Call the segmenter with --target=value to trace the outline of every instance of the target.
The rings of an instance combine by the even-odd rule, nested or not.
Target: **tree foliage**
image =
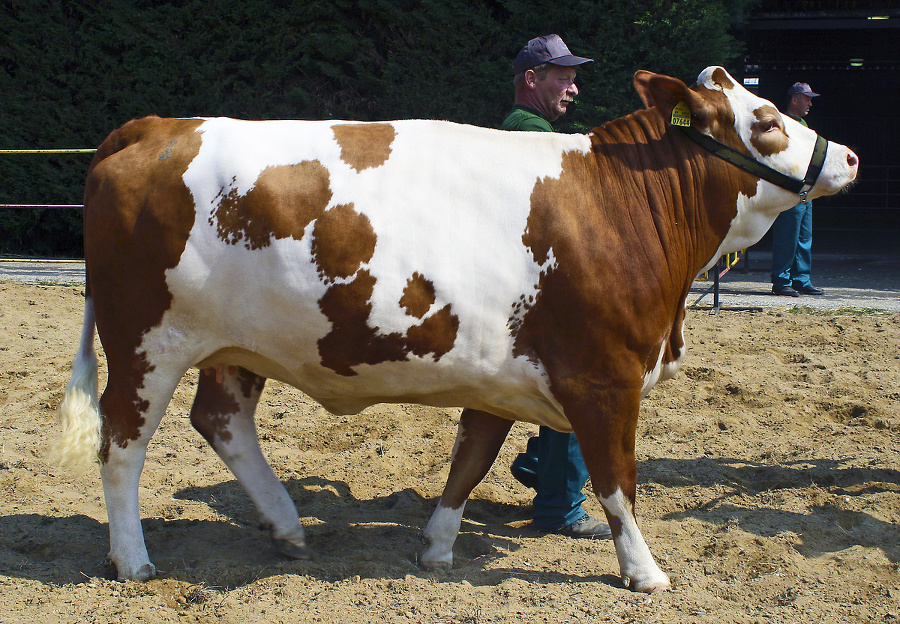
[[[380,120],[398,118],[436,118],[487,126],[499,125],[512,101],[511,60],[524,42],[536,35],[558,32],[575,53],[596,59],[579,72],[579,105],[563,119],[562,131],[581,131],[639,107],[631,82],[634,71],[644,68],[691,80],[708,64],[730,65],[741,49],[729,32],[752,0],[576,0],[567,3],[513,0],[267,0],[91,0],[7,0],[0,9],[0,86],[6,102],[0,120],[1,148],[93,147],[124,121],[149,114],[164,116],[227,116],[258,119],[291,118]],[[0,203],[80,203],[83,180],[90,158],[83,156],[4,155]],[[80,250],[80,216],[73,211],[0,210],[0,252],[78,255]]]

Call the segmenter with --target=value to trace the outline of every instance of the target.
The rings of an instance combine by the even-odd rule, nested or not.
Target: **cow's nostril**
[[[857,167],[859,162],[857,155],[852,151],[848,151],[847,160],[848,165],[853,168]]]

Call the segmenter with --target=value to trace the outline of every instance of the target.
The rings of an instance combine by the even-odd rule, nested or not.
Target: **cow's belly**
[[[303,348],[305,340],[294,342],[281,338],[275,341],[255,340],[254,350],[244,347],[228,346],[220,348],[197,362],[196,367],[240,366],[266,378],[275,379],[296,387],[336,414],[355,414],[376,403],[414,403],[440,407],[466,407],[487,411],[500,417],[543,425],[562,431],[572,431],[559,403],[552,396],[545,378],[530,364],[513,358],[487,369],[475,362],[458,362],[458,357],[451,357],[445,362],[435,362],[429,358],[415,358],[402,362],[388,362],[360,367],[357,375],[340,376],[318,364],[315,350],[308,351]],[[212,336],[205,332],[199,332],[192,337],[199,342],[224,342],[222,336]]]

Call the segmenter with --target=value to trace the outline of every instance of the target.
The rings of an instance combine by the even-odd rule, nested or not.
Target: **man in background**
[[[798,204],[792,208],[779,214],[772,227],[772,266],[771,271],[772,291],[774,295],[797,297],[801,295],[822,295],[824,291],[813,286],[810,280],[812,235],[812,201],[806,201]],[[812,98],[819,97],[807,83],[797,82],[792,85],[788,91],[789,102],[786,113],[805,126],[809,126],[804,118],[808,113],[812,105]]]

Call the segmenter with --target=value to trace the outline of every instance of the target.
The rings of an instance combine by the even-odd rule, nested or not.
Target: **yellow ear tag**
[[[691,112],[685,101],[681,101],[673,108],[671,116],[671,122],[672,126],[690,127],[691,123]]]

